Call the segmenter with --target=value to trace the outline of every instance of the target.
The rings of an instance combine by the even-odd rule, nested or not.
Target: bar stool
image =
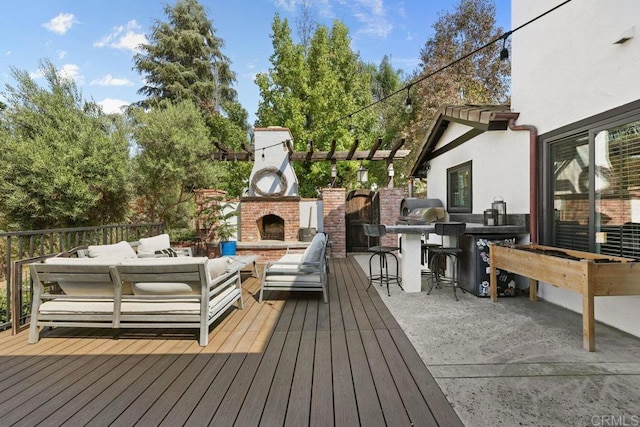
[[[432,273],[434,278],[427,293],[429,295],[434,287],[440,288],[443,283],[453,287],[454,295],[457,302],[458,300],[456,291],[459,286],[459,273],[460,275],[459,256],[463,251],[459,247],[459,236],[465,232],[466,227],[466,223],[462,222],[436,222],[434,225],[436,234],[442,237],[442,246],[429,249],[434,255],[430,263]],[[451,277],[446,277],[440,267],[442,262],[446,263],[446,259],[451,261]],[[464,293],[466,289],[460,288]]]
[[[430,281],[434,280],[434,275],[431,269],[432,268],[431,261],[433,257],[433,253],[431,250],[442,246],[441,244],[437,243],[428,242],[428,235],[423,236],[423,240],[421,243],[421,274],[424,278],[426,276],[427,280]]]
[[[400,249],[396,246],[386,246],[380,245],[379,239],[386,235],[386,227],[381,224],[364,224],[364,233],[369,239],[373,238],[378,240],[378,245],[369,246],[367,251],[373,252],[369,259],[369,285],[367,291],[374,281],[380,281],[380,285],[386,282],[388,296],[390,296],[389,285],[390,282],[397,283],[402,290],[401,279],[399,275],[399,264],[398,259],[394,252]],[[375,256],[379,257],[380,274],[373,275],[372,270],[372,261]],[[387,255],[389,255],[395,259],[395,274],[390,275],[388,266],[389,262]]]

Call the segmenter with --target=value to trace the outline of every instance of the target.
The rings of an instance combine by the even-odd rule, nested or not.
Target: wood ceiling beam
[[[355,152],[359,144],[359,140],[357,138],[352,145],[348,153],[346,160],[351,160],[353,155]]]
[[[371,149],[370,149],[368,157],[367,155],[367,160],[371,160],[374,156],[376,152],[382,143],[382,138],[379,138],[374,144]]]
[[[337,141],[335,140],[334,139],[331,143],[331,147],[329,151],[327,153],[327,159],[332,159],[337,145]]]

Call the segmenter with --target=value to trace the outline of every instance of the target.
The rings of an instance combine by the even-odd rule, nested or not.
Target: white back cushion
[[[122,241],[115,244],[105,245],[94,245],[88,246],[88,256],[92,258],[107,258],[124,260],[125,259],[137,258],[136,252],[132,248],[129,243],[125,241]]]
[[[207,259],[207,264],[209,275],[209,280],[212,280],[221,275],[225,273],[230,264],[233,260],[229,258],[222,257],[218,258]]]
[[[326,243],[326,235],[323,233],[319,233],[315,235],[310,244],[305,250],[303,254],[302,261],[304,263],[319,263],[321,260],[322,252],[323,248]]]
[[[170,247],[170,238],[168,234],[161,234],[153,237],[139,239],[139,244],[137,248],[138,256],[146,256],[155,255],[156,251],[159,251],[167,249]]]

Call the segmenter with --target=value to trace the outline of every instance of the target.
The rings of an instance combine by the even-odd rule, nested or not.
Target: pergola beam
[[[410,154],[410,150],[403,150],[399,149],[406,143],[404,137],[394,145],[391,150],[378,150],[384,140],[378,139],[370,150],[356,150],[360,142],[356,139],[348,151],[336,151],[337,141],[333,140],[329,151],[316,151],[312,140],[308,142],[308,151],[294,151],[293,145],[291,140],[283,141],[289,153],[289,159],[292,161],[311,161],[315,162],[322,161],[359,161],[363,160],[374,161],[386,160],[388,164],[395,159],[402,159]],[[213,142],[220,151],[212,153],[212,159],[216,160],[239,161],[252,161],[255,155],[255,151],[243,143],[241,146],[244,151],[232,151],[226,146],[219,142]]]
[[[374,144],[372,148],[370,150],[367,160],[371,160],[374,156],[376,152],[382,143],[382,138],[379,138]]]
[[[357,138],[352,145],[345,160],[351,160],[359,144],[359,140]]]

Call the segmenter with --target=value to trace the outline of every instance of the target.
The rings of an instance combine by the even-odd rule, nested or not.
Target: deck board
[[[352,258],[331,260],[328,304],[323,303],[321,293],[275,291],[265,292],[263,303],[256,301],[260,283],[259,278],[249,278],[243,283],[244,311],[233,308],[212,325],[208,347],[198,346],[196,330],[128,330],[61,328],[43,331],[41,340],[35,345],[27,344],[27,330],[16,335],[0,332],[0,411],[3,425],[46,426],[110,425],[117,426],[142,425],[234,425],[243,426],[276,425],[300,426],[367,425],[463,425],[397,322],[386,307],[378,292],[367,290],[368,282],[366,275]]]

